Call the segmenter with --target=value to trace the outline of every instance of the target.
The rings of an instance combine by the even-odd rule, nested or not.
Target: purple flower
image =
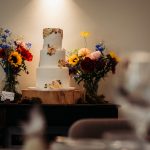
[[[69,67],[69,74],[75,74],[77,70],[75,67]]]
[[[96,70],[103,70],[106,65],[106,61],[104,59],[100,58],[96,61]]]

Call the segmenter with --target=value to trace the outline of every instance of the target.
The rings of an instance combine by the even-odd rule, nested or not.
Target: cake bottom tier
[[[44,68],[41,67],[37,68],[36,73],[36,87],[42,89],[47,88],[44,86],[48,86],[47,85],[52,83],[52,81],[59,81],[61,84],[62,88],[66,88],[70,87],[70,82],[69,71],[67,67],[60,68],[58,67],[54,68],[56,67],[50,68],[51,67],[46,68],[48,67]]]

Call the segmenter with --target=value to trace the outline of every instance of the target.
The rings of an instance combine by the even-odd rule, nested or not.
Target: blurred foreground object
[[[132,53],[123,61],[122,66],[119,77],[117,79],[116,77],[114,96],[114,100],[115,100],[117,104],[121,105],[121,109],[123,113],[130,122],[134,127],[136,132],[137,137],[144,142],[145,137],[147,132],[148,126],[150,122],[150,71],[150,53],[140,51],[141,52],[136,52]]]
[[[109,136],[113,136],[117,137],[118,136],[120,140],[122,135],[123,139],[126,139],[133,138],[134,134],[133,136],[134,131],[133,128],[128,121],[124,119],[108,118],[109,119],[103,118],[104,119],[98,118],[88,118],[84,119],[81,119],[72,124],[70,128],[69,127],[68,136],[71,138],[76,139],[87,138],[85,139],[96,138],[100,139],[107,138],[112,138]]]
[[[63,137],[58,137],[58,139],[52,144],[51,149],[52,150],[143,150],[142,144],[141,146],[139,142],[140,141],[134,140],[114,140],[96,139],[74,139]],[[145,145],[145,150],[149,150],[150,149],[150,145],[148,144]]]
[[[29,122],[25,123],[23,126],[24,133],[25,137],[24,145],[23,146],[23,150],[44,150],[46,149],[46,145],[44,139],[45,122],[45,121],[39,108],[37,107],[35,107],[31,112]]]

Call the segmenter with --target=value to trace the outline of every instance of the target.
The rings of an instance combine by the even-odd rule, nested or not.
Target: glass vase
[[[98,86],[99,88],[98,84],[99,82],[92,83],[94,82],[86,80],[85,80],[83,85],[84,89],[84,98],[83,98],[85,103],[94,104],[103,103],[101,104],[106,103],[108,102],[104,100],[104,96],[102,95],[98,95]]]
[[[21,98],[21,91],[19,87],[19,83],[17,77],[17,75],[11,74],[6,74],[5,77],[2,82],[2,91],[13,92],[15,94],[14,98],[14,102],[16,102],[20,100]]]

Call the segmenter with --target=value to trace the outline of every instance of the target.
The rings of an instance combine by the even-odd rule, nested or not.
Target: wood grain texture
[[[43,104],[75,104],[78,99],[82,96],[82,92],[80,90],[76,90],[60,91],[40,91],[28,89],[24,89],[23,91],[22,89],[22,95],[23,97],[27,97],[31,98],[33,97],[37,97],[41,98]]]

